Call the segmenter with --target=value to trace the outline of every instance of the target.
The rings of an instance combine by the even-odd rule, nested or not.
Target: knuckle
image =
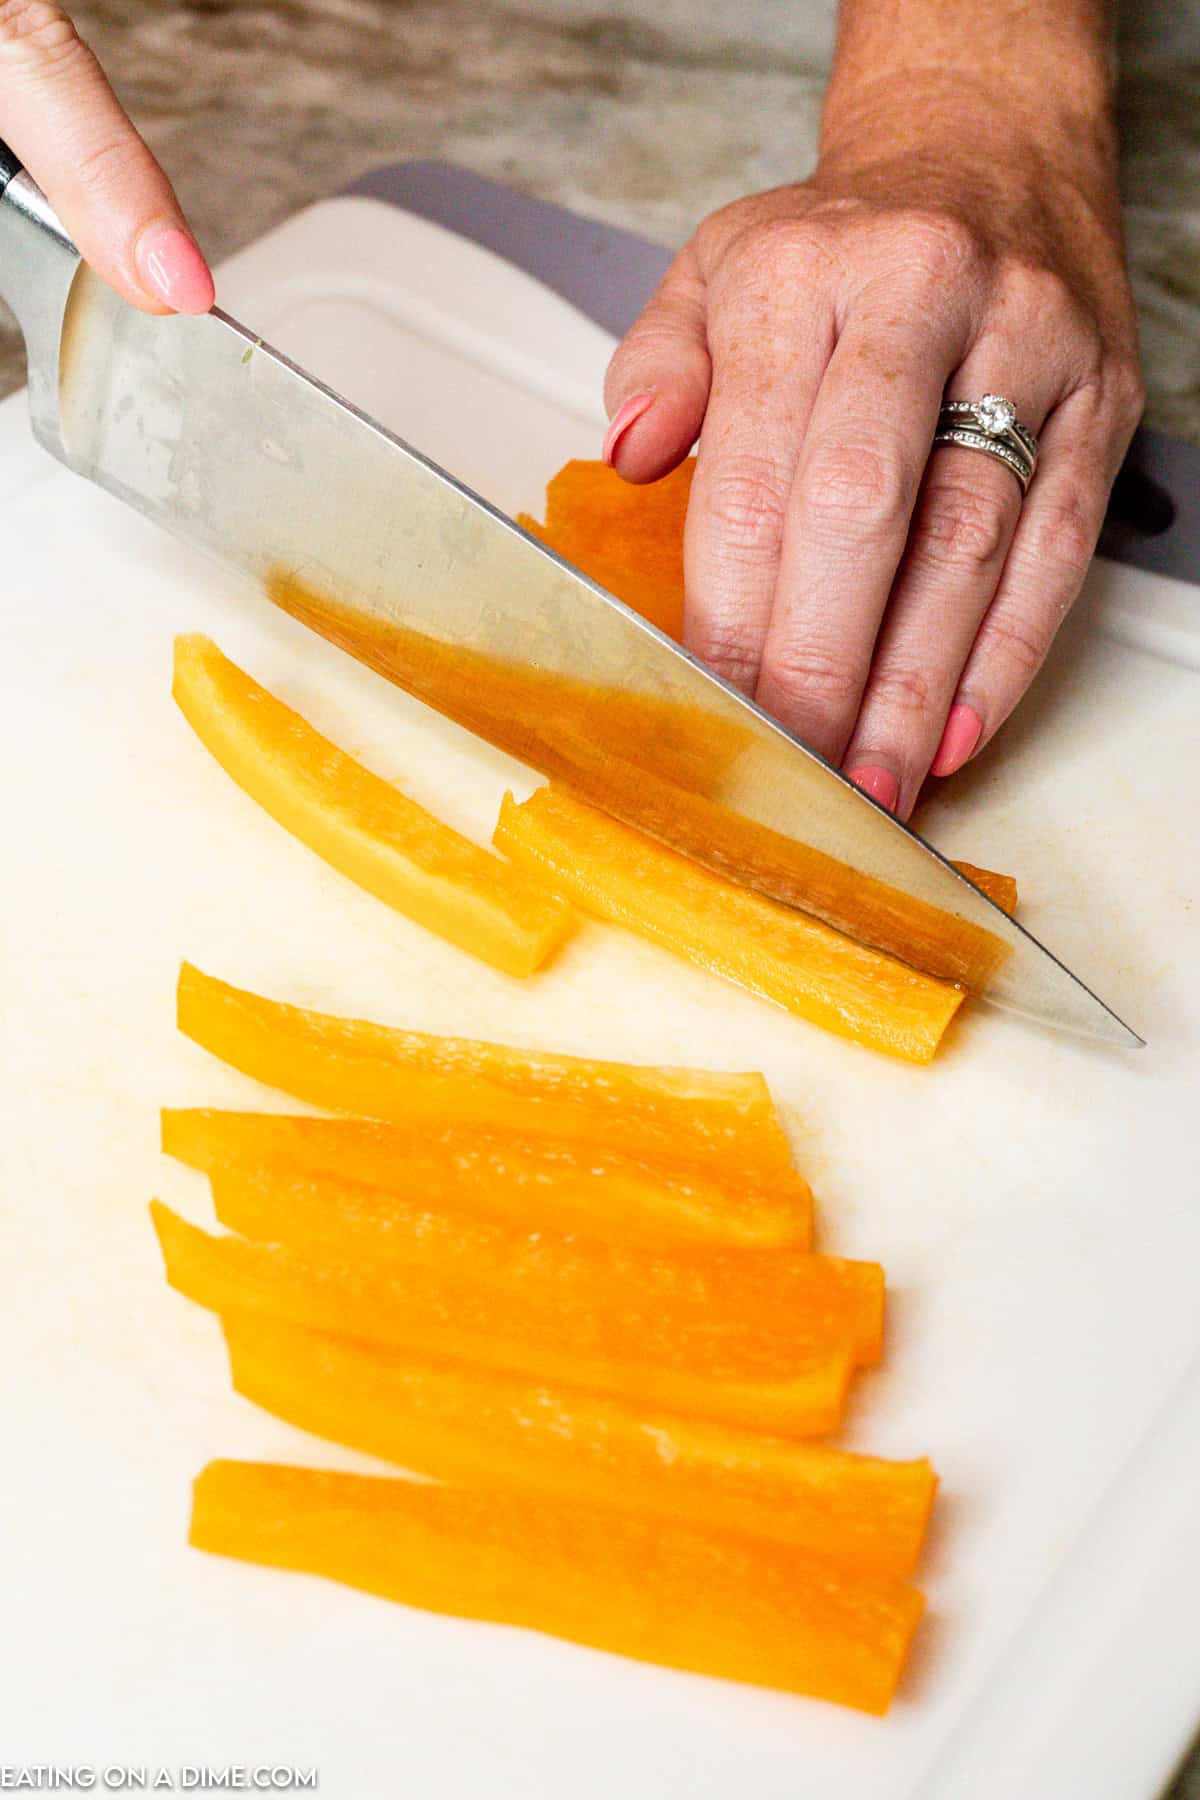
[[[1107,373],[1106,387],[1121,427],[1132,430],[1140,420],[1146,404],[1146,387],[1140,366],[1135,356],[1120,356],[1111,360]]]
[[[993,571],[1007,545],[1013,521],[998,498],[970,485],[965,479],[941,476],[928,482],[908,551],[912,563],[967,576]]]
[[[1045,658],[1059,620],[1038,624],[1014,612],[1007,613],[995,612],[981,631],[978,650],[989,659],[1001,662],[1015,674],[1023,690],[1035,677]]]
[[[782,540],[786,512],[786,499],[775,466],[742,457],[734,464],[715,472],[705,491],[705,513],[723,549],[743,558],[774,557]]]
[[[1099,365],[1082,376],[1068,395],[1073,409],[1075,435],[1080,442],[1085,441],[1093,446],[1107,433],[1111,423],[1111,408]]]
[[[871,702],[886,713],[911,719],[927,717],[931,714],[934,696],[934,684],[923,670],[915,666],[897,664],[882,666],[873,673],[869,684]]]
[[[760,667],[759,651],[745,630],[732,620],[718,619],[700,621],[689,634],[691,641],[689,646],[702,661],[734,686],[748,693],[753,691]]]
[[[726,203],[706,214],[695,228],[686,249],[694,255],[698,265],[703,270],[711,269],[753,226],[759,215],[759,205],[756,199],[743,197]]]
[[[1044,585],[1048,574],[1055,586],[1073,589],[1081,583],[1093,556],[1102,521],[1100,506],[1088,503],[1076,495],[1054,499],[1044,498],[1031,520],[1024,554],[1032,570]]]
[[[34,66],[54,65],[82,50],[83,46],[69,17],[56,5],[47,0],[0,0],[0,51],[10,62]]]
[[[618,362],[623,354],[626,361],[632,360],[637,356],[651,355],[675,347],[679,332],[679,313],[666,296],[658,296],[649,301],[638,319],[627,333],[622,345],[614,355],[613,362]]]
[[[73,170],[75,179],[86,194],[103,195],[110,189],[114,172],[124,169],[129,162],[131,147],[129,138],[110,138],[89,147],[87,151],[77,157]]]
[[[959,279],[982,259],[983,247],[978,235],[963,217],[950,207],[927,207],[908,211],[904,218],[904,230],[909,256],[918,274],[933,283]]]
[[[850,659],[834,650],[827,650],[811,642],[776,645],[764,656],[762,674],[764,684],[792,699],[815,704],[823,714],[845,714],[857,704],[862,688],[861,672]]]
[[[818,537],[840,539],[848,532],[874,539],[902,532],[911,511],[911,488],[895,455],[870,446],[845,443],[817,448],[803,484],[801,502],[807,527]]]
[[[681,347],[678,331],[672,330],[666,316],[643,314],[613,352],[604,376],[603,393],[610,416],[624,398],[650,386],[661,377],[664,368],[670,370],[679,364]]]
[[[744,228],[731,242],[728,249],[728,260],[738,280],[773,287],[804,275],[824,253],[823,232],[811,217],[786,216],[758,220]]]

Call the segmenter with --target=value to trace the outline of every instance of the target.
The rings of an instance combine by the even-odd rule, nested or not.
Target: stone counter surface
[[[312,201],[334,194],[380,163],[416,158],[452,160],[521,189],[678,246],[705,212],[740,195],[803,176],[814,161],[820,102],[832,43],[834,0],[389,0],[66,0],[72,13],[176,187],[209,256],[216,262]],[[1121,31],[1123,178],[1128,236],[1141,322],[1149,423],[1200,445],[1200,10],[1177,0],[1127,0]],[[23,351],[14,328],[0,326],[0,394],[23,381]],[[1168,1800],[1200,1800],[1200,1755],[1194,1753]]]

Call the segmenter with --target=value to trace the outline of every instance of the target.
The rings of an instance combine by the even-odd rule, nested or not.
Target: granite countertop
[[[258,0],[66,0],[69,9],[171,177],[208,255],[216,262],[315,199],[332,195],[380,163],[416,158],[451,160],[528,192],[678,245],[708,210],[740,195],[796,178],[811,168],[836,0],[657,0]],[[1123,187],[1148,389],[1147,423],[1200,445],[1200,14],[1171,0],[1126,0],[1121,30]],[[0,326],[0,394],[23,380],[23,351],[14,328]],[[1200,1747],[1170,1790],[1169,1800],[1200,1800]]]

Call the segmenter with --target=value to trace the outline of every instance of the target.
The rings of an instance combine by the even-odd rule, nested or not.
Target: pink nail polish
[[[136,250],[136,260],[139,271],[148,290],[176,312],[194,314],[206,313],[212,307],[215,296],[212,277],[201,253],[191,238],[176,227],[156,227],[147,231],[139,241]]]
[[[879,766],[867,765],[848,770],[848,778],[870,796],[890,811],[894,811],[899,800],[899,784],[895,774]]]
[[[962,703],[955,703],[950,710],[939,747],[931,765],[931,773],[938,777],[949,776],[962,767],[974,752],[983,731],[982,720],[972,708]]]
[[[653,392],[642,392],[631,397],[623,403],[611,420],[602,448],[602,461],[612,467],[615,451],[620,441],[632,425],[643,416],[653,403],[655,396]]]

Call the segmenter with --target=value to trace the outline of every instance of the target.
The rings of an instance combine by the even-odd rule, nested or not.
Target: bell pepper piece
[[[678,582],[661,580],[608,558],[600,548],[566,530],[552,532],[528,515],[517,514],[516,522],[650,622],[677,640],[682,639],[684,616],[684,594],[681,558]]]
[[[222,1319],[236,1391],[293,1425],[428,1476],[486,1487],[511,1487],[758,1536],[850,1566],[907,1578],[919,1560],[937,1480],[927,1460],[893,1461],[753,1433],[705,1421],[649,1412],[640,1404],[532,1382],[525,1378],[396,1353],[277,1323],[259,1315],[229,1314]]]
[[[881,1356],[885,1297],[883,1269],[877,1263],[777,1250],[638,1250],[597,1237],[478,1217],[455,1206],[435,1210],[424,1198],[276,1166],[218,1165],[209,1175],[217,1219],[227,1228],[259,1242],[277,1244],[317,1262],[325,1251],[380,1273],[410,1269],[453,1284],[492,1290],[534,1328],[581,1352],[606,1342],[612,1354],[693,1369],[758,1368],[786,1374],[799,1355],[849,1343],[859,1363],[876,1364]]]
[[[599,461],[571,460],[547,484],[545,525],[523,513],[517,522],[671,636],[682,639],[684,608],[684,529],[696,459],[690,458],[664,479],[646,484],[632,484],[621,479],[614,470]],[[1008,914],[1016,911],[1017,891],[1015,879],[960,862],[954,864]],[[954,970],[950,979],[966,972]]]
[[[609,1148],[615,1139],[629,1154],[722,1160],[732,1170],[756,1175],[790,1167],[790,1150],[762,1075],[616,1063],[407,1031],[300,1009],[238,989],[184,963],[178,983],[177,1016],[180,1030],[217,1057],[256,1079],[318,1106],[418,1128],[526,1132]]]
[[[1018,901],[1018,887],[1016,879],[1009,875],[985,869],[964,861],[956,860],[953,866],[976,886],[1003,911],[1011,916],[1016,912]]]
[[[684,529],[696,461],[691,457],[668,476],[648,484],[630,484],[601,461],[572,460],[563,466],[547,485],[545,525],[524,514],[518,515],[518,522],[671,636],[682,638],[684,599]],[[1014,913],[1017,902],[1016,880],[964,862],[954,864],[1004,911]]]
[[[841,1418],[854,1355],[846,1344],[788,1358],[781,1350],[720,1365],[694,1321],[661,1322],[653,1367],[628,1352],[621,1311],[594,1309],[569,1321],[571,1334],[565,1342],[556,1327],[569,1313],[531,1310],[521,1293],[437,1276],[428,1269],[400,1266],[372,1267],[359,1256],[334,1255],[326,1244],[315,1254],[205,1233],[156,1201],[151,1208],[170,1286],[215,1312],[252,1311],[289,1323],[373,1343],[488,1367],[597,1393],[624,1396],[652,1408],[723,1420],[783,1436],[814,1436],[832,1430]],[[646,1320],[638,1349],[641,1355],[653,1333]]]
[[[209,1464],[195,1484],[189,1543],[196,1548],[258,1564],[317,1574],[386,1598],[438,1613],[523,1626],[639,1660],[821,1697],[882,1714],[895,1694],[923,1604],[919,1591],[901,1582],[854,1573],[763,1540],[550,1499],[277,1465],[222,1461]]]
[[[776,1246],[806,1251],[812,1245],[813,1207],[811,1189],[795,1169],[783,1167],[767,1176],[746,1175],[701,1161],[655,1160],[569,1141],[501,1133],[407,1128],[366,1119],[336,1119],[195,1109],[163,1109],[163,1152],[209,1174],[222,1164],[281,1164],[314,1174],[336,1175],[367,1186],[418,1194],[430,1208],[457,1207],[488,1217],[553,1231],[583,1231],[643,1247]]]
[[[274,603],[389,679],[488,740],[550,775],[603,772],[612,758],[653,771],[698,793],[716,791],[752,739],[738,720],[709,708],[629,691],[620,681],[589,681],[436,638],[405,625],[368,619],[280,568],[267,575],[266,590]]]
[[[973,992],[986,992],[1011,951],[1003,937],[949,909],[918,899],[811,846],[748,818],[738,807],[688,789],[648,768],[640,769],[611,757],[603,769],[603,811],[627,822],[636,821],[638,831],[727,878],[771,896],[856,941],[945,982],[960,985]],[[586,799],[589,788],[567,774],[560,784],[557,770],[549,770],[558,789]]]
[[[570,461],[552,478],[546,493],[546,523],[541,525],[524,513],[517,522],[670,636],[682,639],[684,618],[683,536],[695,459],[688,459],[669,475],[652,483],[634,486],[600,461]]]
[[[199,738],[234,781],[280,824],[342,874],[401,913],[508,974],[526,976],[538,968],[561,942],[571,927],[571,909],[485,849],[468,840],[352,759],[225,657],[210,639],[195,634],[176,639],[173,696]]]
[[[655,482],[636,484],[625,481],[616,471],[599,460],[571,459],[551,478],[546,490],[546,528],[552,532],[569,531],[598,545],[608,545],[610,555],[632,568],[642,568],[670,580],[681,575],[684,528],[696,462],[692,456]]]
[[[581,802],[552,785],[538,790],[522,805],[506,795],[493,842],[531,874],[541,872],[548,885],[594,916],[623,926],[833,1032],[877,1050],[920,1063],[929,1062],[964,996],[960,990],[920,973],[758,893],[731,882]]]

